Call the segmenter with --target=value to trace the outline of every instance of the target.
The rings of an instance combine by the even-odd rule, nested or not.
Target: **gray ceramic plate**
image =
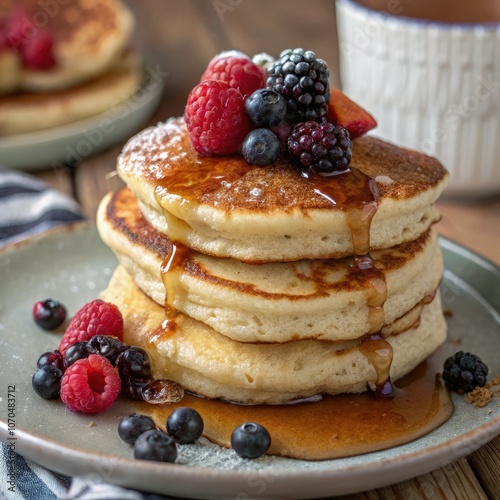
[[[31,378],[38,355],[57,346],[59,338],[56,334],[43,332],[34,325],[31,318],[31,306],[38,300],[49,297],[60,298],[72,312],[98,295],[106,285],[116,265],[115,257],[100,241],[94,228],[80,225],[70,229],[56,231],[0,253],[0,378],[2,382],[0,408],[0,437],[3,442],[8,439],[7,404],[6,393],[10,384],[16,387],[15,420],[16,450],[28,458],[59,472],[71,475],[93,476],[124,486],[167,494],[201,498],[312,498],[351,493],[395,483],[438,468],[470,453],[500,433],[500,405],[492,404],[482,409],[466,404],[460,396],[454,395],[455,412],[451,419],[435,431],[416,441],[384,451],[349,458],[317,462],[308,462],[275,457],[263,457],[255,461],[241,460],[230,450],[223,449],[204,440],[199,444],[182,446],[178,464],[165,464],[134,460],[131,448],[120,440],[116,430],[119,416],[130,412],[127,400],[120,400],[108,411],[95,417],[70,413],[60,402],[42,400],[31,389]],[[461,348],[475,352],[487,362],[493,374],[500,374],[500,269],[450,241],[441,240],[447,269],[442,288],[444,305],[455,313],[449,321],[451,339],[462,339]]]
[[[145,65],[143,78],[140,90],[128,100],[116,105],[109,111],[73,123],[36,132],[0,137],[0,161],[3,166],[28,171],[33,171],[48,168],[62,168],[65,164],[77,163],[84,158],[98,153],[125,139],[129,138],[143,126],[156,110],[163,94],[164,83],[162,75],[153,67]]]

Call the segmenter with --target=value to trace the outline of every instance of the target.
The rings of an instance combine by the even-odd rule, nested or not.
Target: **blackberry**
[[[311,167],[321,172],[327,173],[335,171],[343,171],[349,166],[352,154],[352,144],[350,140],[348,131],[344,128],[339,126],[335,126],[328,122],[322,124],[312,121],[308,121],[294,125],[287,142],[288,149],[292,156],[299,162],[301,166],[307,168]]]
[[[314,120],[319,122],[324,121],[327,113],[327,105],[330,99],[329,82],[329,72],[325,61],[316,57],[314,52],[298,48],[284,50],[268,71],[269,75],[266,83],[267,87],[283,95],[287,103],[287,119],[292,123]]]
[[[488,368],[484,362],[477,356],[468,352],[459,351],[453,356],[448,358],[444,364],[443,377],[448,388],[459,393],[467,393],[472,391],[476,387],[483,387],[486,383]]]

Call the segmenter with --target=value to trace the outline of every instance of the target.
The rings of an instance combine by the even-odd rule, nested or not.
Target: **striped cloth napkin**
[[[0,167],[0,248],[43,232],[55,226],[83,220],[79,205],[72,199],[45,184],[32,176],[19,172],[6,170]],[[106,483],[95,482],[77,477],[71,478],[48,470],[24,458],[16,453],[12,453],[7,446],[1,443],[0,452],[0,498],[8,500],[51,500],[55,499],[74,500],[173,500],[173,498],[130,490]]]

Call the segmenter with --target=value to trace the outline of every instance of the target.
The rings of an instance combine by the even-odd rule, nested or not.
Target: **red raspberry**
[[[47,69],[53,67],[56,63],[52,53],[53,43],[53,39],[48,33],[41,31],[35,37],[27,39],[21,49],[23,64],[27,67],[35,69]]]
[[[265,70],[256,64],[247,56],[241,52],[233,51],[226,51],[214,57],[210,62],[202,76],[200,82],[208,80],[221,80],[227,82],[231,87],[240,91],[245,97],[251,95],[255,90],[266,87],[267,74],[265,74]]]
[[[230,87],[228,83],[217,80],[208,80],[197,85],[191,92],[188,98],[184,116],[192,143],[196,151],[202,155],[223,155],[236,153],[250,129],[250,123],[245,111],[243,95],[237,90]]]
[[[65,351],[70,346],[77,342],[90,340],[94,335],[107,335],[116,337],[120,340],[123,340],[123,318],[118,308],[113,304],[105,302],[100,299],[95,299],[81,308],[74,316],[68,326],[59,346],[59,350],[63,356]]]
[[[116,399],[120,391],[121,383],[120,378],[117,371],[105,357],[96,354],[92,354],[87,358],[79,359],[66,370],[62,378],[61,383],[60,397],[69,410],[84,413],[98,413],[109,408]]]

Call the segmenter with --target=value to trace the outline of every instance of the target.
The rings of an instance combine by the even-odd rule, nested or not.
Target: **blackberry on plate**
[[[42,301],[36,302],[33,308],[33,318],[37,325],[46,330],[52,330],[60,326],[66,318],[67,311],[63,304],[56,300],[52,299],[47,299]]]
[[[287,102],[287,118],[291,123],[295,123],[310,120],[323,121],[327,113],[327,105],[330,98],[329,81],[329,71],[324,60],[317,58],[314,52],[297,48],[284,50],[268,71],[269,75],[266,84],[268,89],[272,89],[281,94]]]
[[[195,442],[201,435],[203,431],[204,425],[202,417],[195,409],[187,407],[179,407],[172,412],[168,417],[166,426],[168,434],[174,438],[179,444],[187,444]]]
[[[255,459],[265,454],[269,449],[271,442],[271,438],[269,433],[266,428],[259,424],[254,422],[246,422],[235,429],[232,434],[231,439],[231,446],[238,455],[243,458]]]
[[[350,140],[348,131],[344,128],[339,126],[335,126],[327,121],[322,124],[312,121],[308,121],[294,125],[289,136],[287,143],[288,150],[301,166],[307,168],[311,167],[320,172],[328,173],[335,171],[342,171],[349,167],[352,154],[352,144]]]
[[[137,438],[146,431],[156,429],[154,421],[148,416],[135,413],[124,417],[123,417],[118,426],[118,434],[123,441],[129,444],[134,444]]]
[[[250,132],[246,137],[242,146],[242,154],[246,161],[252,165],[265,166],[272,164],[277,160],[281,150],[281,145],[279,140],[275,134],[270,130],[265,128],[259,128]]]
[[[477,387],[483,387],[486,383],[488,371],[487,365],[477,356],[468,352],[458,351],[455,355],[448,358],[444,363],[443,378],[446,384],[449,389],[460,393],[469,393]]]

